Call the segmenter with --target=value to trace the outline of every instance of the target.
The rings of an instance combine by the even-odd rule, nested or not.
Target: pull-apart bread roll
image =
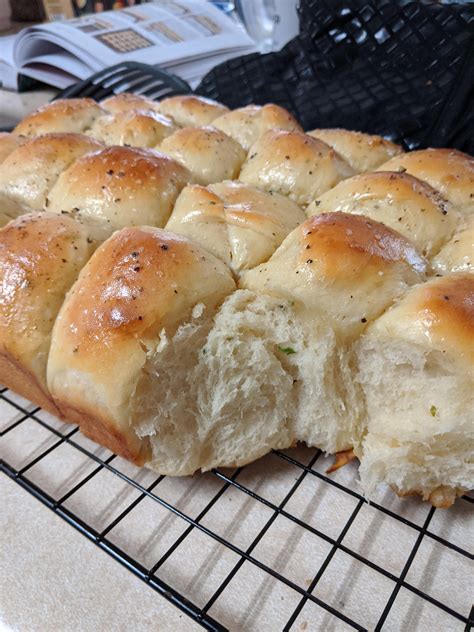
[[[123,145],[137,147],[154,147],[177,129],[171,119],[153,111],[131,110],[129,111],[106,114],[96,119],[88,134],[107,145]]]
[[[67,217],[61,217],[48,213],[31,213],[16,219],[0,230],[0,382],[54,414],[58,412],[51,399],[46,384],[46,368],[53,325],[66,293],[91,255],[94,245],[83,225]]]
[[[200,357],[199,392],[200,426],[209,430],[200,432],[208,441],[202,468],[207,469],[220,465],[241,465],[261,456],[273,448],[285,448],[300,440],[331,453],[350,448],[358,438],[363,408],[359,390],[353,378],[354,361],[351,346],[369,322],[382,313],[407,287],[424,279],[426,262],[405,238],[380,224],[364,218],[338,213],[310,218],[290,233],[269,261],[241,275],[240,290],[230,296],[219,311]]]
[[[135,110],[159,112],[159,103],[142,95],[130,93],[121,93],[107,98],[101,101],[100,106],[105,110],[112,113],[116,113],[129,112]]]
[[[239,176],[240,180],[268,191],[273,191],[287,196],[300,205],[305,206],[343,179],[354,175],[353,170],[333,149],[321,141],[297,131],[271,130],[265,133],[251,148]]]
[[[23,145],[11,153],[1,165],[0,174],[0,192],[18,205],[17,215],[28,210],[40,210],[45,206],[48,193],[54,185],[60,174],[79,158],[85,154],[103,149],[103,145],[89,137],[78,134],[53,133],[38,137]]]
[[[384,163],[391,158],[403,152],[403,150],[400,146],[377,135],[373,135],[337,128],[332,129],[316,129],[308,132],[309,135],[324,142],[333,148],[351,167],[356,173],[371,171]]]
[[[463,228],[456,232],[448,242],[444,245],[436,256],[432,261],[432,267],[435,273],[440,274],[445,274],[451,272],[474,272],[474,214],[466,220]]]
[[[162,100],[157,104],[159,112],[171,117],[178,126],[185,127],[197,127],[210,125],[216,119],[229,112],[228,108],[222,104],[216,101],[195,95],[179,95],[166,98]]]
[[[70,99],[57,100],[42,106],[23,120],[15,127],[14,134],[29,136],[36,136],[53,132],[78,133],[84,133],[88,132],[97,118],[106,113],[93,99],[86,98]]]
[[[235,139],[246,151],[267,131],[271,129],[277,129],[303,131],[296,120],[288,111],[281,107],[274,104],[268,104],[263,106],[255,105],[251,105],[231,111],[218,118],[213,121],[213,125]]]
[[[57,182],[48,195],[47,206],[48,210],[60,214],[66,213],[88,224],[96,239],[105,239],[115,230],[128,226],[134,226],[143,224],[162,227],[167,221],[179,192],[192,178],[187,169],[169,157],[150,150],[115,146],[107,148],[95,153],[86,155],[61,174]]]
[[[243,270],[252,268],[268,259],[290,231],[305,220],[304,212],[294,203],[283,196],[276,194],[271,195],[256,188],[236,181],[227,181],[205,187],[197,185],[186,186],[179,196],[167,225],[166,229],[186,236],[222,260],[238,275]]]
[[[32,139],[24,136],[20,136],[12,133],[4,132],[0,132],[0,164],[16,149]]]
[[[462,152],[452,149],[427,149],[400,154],[378,168],[384,171],[404,171],[428,183],[461,212],[468,215],[474,213],[474,158]]]
[[[368,425],[362,445],[358,450],[361,460],[360,475],[365,489],[371,495],[380,483],[387,483],[402,495],[419,494],[436,506],[449,507],[457,496],[474,487],[474,419],[474,279],[473,275],[453,274],[411,288],[401,300],[371,325],[361,341],[358,349],[360,376],[366,399]]]
[[[11,198],[0,191],[0,228],[6,224],[10,221],[25,213],[30,212],[30,209],[21,205],[17,202]]]
[[[367,216],[396,230],[412,241],[422,253],[429,257],[437,253],[443,244],[450,239],[461,216],[440,194],[425,183],[406,173],[390,172],[375,172],[359,175],[342,181],[309,205],[306,210],[308,216],[335,211]]]
[[[194,441],[195,417],[188,408],[189,392],[195,388],[192,370],[197,352],[204,340],[217,306],[235,288],[230,271],[223,263],[186,239],[158,229],[132,227],[117,232],[99,248],[82,271],[66,300],[56,321],[48,365],[48,385],[59,409],[66,418],[79,424],[85,434],[119,454],[139,464],[157,462],[164,473],[185,474],[198,468],[198,443]]]
[[[206,185],[224,180],[237,178],[242,164],[246,158],[246,153],[240,144],[223,132],[212,127],[188,127],[179,130],[166,138],[156,149],[170,156],[188,168],[193,176],[196,183]]]

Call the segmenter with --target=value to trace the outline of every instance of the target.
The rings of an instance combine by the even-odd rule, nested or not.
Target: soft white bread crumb
[[[219,311],[200,357],[199,377],[203,385],[199,390],[200,432],[207,448],[202,457],[202,469],[208,469],[221,465],[242,465],[255,459],[272,449],[288,447],[298,440],[330,452],[341,450],[351,446],[354,439],[352,435],[355,409],[348,410],[346,405],[351,396],[345,380],[347,373],[339,370],[341,358],[337,349],[335,335],[331,328],[322,322],[310,322],[300,318],[290,301],[240,290],[228,297]]]
[[[162,329],[155,344],[148,343],[146,349],[147,355],[145,364],[131,401],[131,415],[136,434],[141,438],[150,437],[151,457],[147,466],[163,474],[178,475],[187,475],[199,470],[201,446],[198,436],[197,412],[196,408],[198,383],[195,375],[200,352],[206,341],[206,337],[212,323],[212,312],[201,303],[195,306],[190,321],[178,328],[174,335],[167,335],[166,331]]]
[[[136,432],[142,437],[150,437],[152,457],[147,465],[162,473],[189,474],[198,469],[206,470],[220,466],[241,466],[258,458],[273,449],[283,449],[300,440],[332,453],[350,447],[359,439],[352,434],[358,431],[358,398],[352,382],[346,354],[339,353],[333,329],[320,322],[310,322],[298,317],[291,302],[239,289],[227,298],[212,323],[205,312],[183,326],[169,339],[162,333],[158,347],[149,350],[145,369],[137,387],[132,404]]]
[[[450,506],[457,495],[474,487],[474,414],[473,349],[474,315],[472,310],[473,276],[460,274],[446,276],[412,288],[400,302],[373,323],[358,345],[359,377],[365,395],[367,410],[366,436],[356,451],[361,458],[360,474],[363,487],[372,498],[379,484],[386,483],[403,495],[417,493],[437,506]]]

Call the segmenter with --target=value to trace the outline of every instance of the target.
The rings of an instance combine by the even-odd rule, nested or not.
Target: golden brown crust
[[[0,351],[0,384],[10,389],[55,416],[60,417],[60,412],[54,403],[49,393],[45,387],[41,385],[34,374],[19,363],[16,358],[6,351]]]
[[[103,109],[113,113],[125,112],[129,112],[132,110],[152,111],[159,112],[159,103],[141,95],[130,93],[123,93],[111,96],[101,101],[100,105]]]
[[[33,210],[39,210],[44,206],[47,194],[54,184],[59,176],[67,167],[84,154],[100,150],[104,146],[97,141],[81,134],[53,133],[38,137],[23,145],[11,153],[2,164],[0,172],[0,193],[4,194],[21,205]]]
[[[105,113],[93,99],[85,98],[77,99],[60,99],[42,106],[21,121],[15,128],[14,133],[27,136],[36,136],[53,132],[78,133],[86,132],[91,126],[96,118]]]
[[[438,278],[434,278],[423,284],[412,288],[396,305],[373,324],[370,330],[375,332],[388,330],[393,335],[450,355],[456,362],[465,363],[471,367],[474,362],[474,276],[470,274],[455,273]]]
[[[330,467],[326,469],[326,474],[331,474],[348,464],[357,458],[352,448],[347,450],[346,450],[335,453],[335,458],[333,463]]]
[[[216,101],[195,95],[179,95],[166,98],[159,102],[158,106],[160,112],[172,118],[178,126],[187,127],[205,126],[210,124],[217,118],[229,111],[227,107]]]
[[[420,326],[425,330],[431,339],[435,339],[444,346],[452,345],[457,348],[459,353],[474,364],[474,276],[465,274],[449,275],[442,278],[429,282],[415,292],[417,297],[412,304],[418,313],[413,323],[415,327]]]
[[[312,265],[320,266],[322,277],[340,280],[351,278],[355,281],[362,271],[366,271],[371,268],[381,271],[385,266],[400,262],[409,262],[412,267],[419,272],[425,271],[426,263],[411,242],[393,230],[379,223],[364,217],[359,218],[345,213],[328,213],[313,217],[301,226],[303,237],[301,242],[299,260],[300,265],[306,264],[309,256],[313,258]],[[344,257],[340,256],[344,251]]]
[[[148,437],[139,439],[132,434],[125,434],[118,429],[106,416],[99,415],[98,412],[84,411],[77,407],[70,405],[64,401],[59,402],[61,417],[72,423],[78,424],[82,433],[93,441],[105,447],[114,453],[126,459],[139,466],[144,466],[146,462],[150,460],[151,456],[150,442]]]
[[[289,232],[305,219],[304,213],[297,205],[286,198],[277,194],[272,195],[249,185],[234,181],[228,181],[210,185],[206,188],[198,185],[187,186],[180,194],[166,228],[179,234],[185,235],[225,262],[237,274],[246,269],[250,269],[268,259]]]
[[[239,176],[240,180],[268,191],[274,191],[287,196],[298,204],[305,206],[343,179],[355,174],[349,165],[330,147],[321,141],[298,131],[292,131],[272,129],[264,133],[252,146]]]
[[[404,498],[416,496],[420,497],[424,501],[430,502],[432,506],[437,508],[446,509],[452,506],[457,498],[463,495],[470,490],[465,490],[454,488],[447,486],[441,486],[431,491],[428,495],[422,491],[418,490],[400,491],[396,486],[392,485],[391,488],[399,497]]]
[[[413,241],[420,251],[429,256],[437,252],[440,248],[452,235],[460,218],[459,213],[436,191],[429,185],[406,173],[380,171],[355,176],[342,181],[309,205],[306,210],[308,216],[337,211],[366,216],[383,223]]]
[[[316,129],[308,132],[308,135],[315,137],[329,145],[358,173],[373,170],[394,156],[404,152],[402,147],[377,135],[371,135],[360,132],[337,128],[331,129]]]
[[[156,149],[175,159],[189,169],[198,184],[205,185],[237,177],[246,154],[240,144],[223,132],[212,127],[189,127],[180,129],[165,139]]]
[[[230,272],[224,264],[187,240],[162,230],[150,228],[126,228],[116,233],[99,248],[87,264],[69,293],[55,324],[48,364],[48,384],[55,402],[63,414],[83,425],[89,435],[135,460],[144,459],[147,448],[132,427],[131,401],[147,358],[147,350],[152,350],[159,341],[159,334],[163,329],[171,336],[180,325],[189,321],[193,308],[200,303],[212,310],[235,288]]]
[[[106,349],[119,360],[121,352],[121,344],[128,346],[128,342],[155,337],[163,327],[172,331],[185,316],[187,299],[186,285],[195,285],[189,277],[191,270],[211,267],[214,273],[227,281],[230,277],[229,271],[219,262],[199,249],[186,239],[165,231],[141,228],[126,228],[116,233],[99,248],[80,275],[80,283],[72,289],[62,316],[64,320],[66,313],[74,322],[74,332],[69,329],[62,330],[62,344],[75,350],[71,364],[82,370],[93,370],[97,373],[97,361],[103,362]],[[112,364],[103,368],[106,373],[112,368]],[[205,278],[197,282],[205,285]]]
[[[464,224],[441,249],[432,261],[432,267],[435,273],[446,274],[452,272],[474,272],[474,215],[471,215]]]
[[[136,147],[154,147],[168,136],[174,132],[176,128],[170,118],[152,111],[134,110],[125,111],[107,114],[96,119],[89,133],[93,137],[107,145],[122,145]]]
[[[384,225],[364,217],[337,212],[312,217],[290,233],[268,262],[242,274],[240,285],[244,288],[292,300],[297,310],[309,318],[328,319],[331,325],[341,337],[350,338],[358,334],[409,286],[424,280],[427,267],[427,262],[407,239]]]
[[[29,138],[6,132],[0,132],[0,164],[16,149],[30,140]]]
[[[0,380],[10,387],[50,410],[54,407],[49,397],[46,382],[46,365],[53,325],[65,295],[93,250],[94,245],[81,225],[68,218],[57,217],[48,213],[31,213],[11,222],[0,231],[0,353],[3,359]],[[20,383],[23,377],[24,388]]]
[[[263,106],[255,105],[251,105],[233,110],[214,120],[213,125],[233,138],[238,142],[248,151],[253,144],[267,131],[271,129],[277,129],[303,131],[301,127],[293,116],[286,109],[274,104],[267,104]]]
[[[429,149],[410,152],[397,156],[381,166],[378,170],[389,171],[395,171],[404,170],[429,184],[463,213],[470,214],[474,213],[474,158],[458,150],[442,148],[444,149]]]
[[[151,150],[116,146],[108,148],[96,153],[87,155],[75,162],[67,171],[63,172],[48,196],[47,209],[59,214],[66,213],[87,223],[93,228],[97,237],[104,239],[114,231],[127,226],[145,225],[162,226],[166,223],[178,194],[187,183],[192,181],[192,176],[186,168],[167,156]]]

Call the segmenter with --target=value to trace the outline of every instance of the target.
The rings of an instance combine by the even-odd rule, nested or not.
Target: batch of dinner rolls
[[[121,94],[97,103],[89,99],[56,100],[24,119],[12,133],[0,135],[0,382],[63,420],[78,424],[85,435],[129,460],[167,475],[187,475],[212,468],[241,466],[271,451],[303,442],[346,460],[357,456],[362,488],[370,499],[386,484],[400,495],[417,495],[441,508],[474,487],[474,371],[474,158],[453,149],[429,149],[409,152],[381,137],[339,129],[318,129],[305,133],[291,114],[277,105],[248,106],[231,111],[222,104],[192,95],[171,97],[157,103],[139,95]]]

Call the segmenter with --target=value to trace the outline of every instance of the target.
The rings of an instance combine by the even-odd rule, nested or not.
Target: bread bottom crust
[[[81,431],[86,437],[110,450],[114,453],[130,461],[139,466],[143,466],[150,458],[151,452],[148,438],[140,440],[137,436],[136,441],[129,441],[120,430],[116,428],[106,419],[89,413],[73,406],[57,401],[56,404],[60,410],[61,414],[71,422],[79,425]]]
[[[468,490],[464,490],[447,486],[440,486],[433,490],[428,494],[425,493],[419,490],[410,490],[402,491],[394,486],[391,486],[392,490],[400,497],[403,498],[413,496],[418,496],[422,498],[422,500],[429,502],[433,507],[446,509],[453,505],[457,497],[464,495]]]
[[[20,362],[11,354],[4,349],[0,354],[0,383],[25,398],[41,407],[41,408],[65,421],[50,395],[41,384],[37,377],[30,371],[22,366]]]

